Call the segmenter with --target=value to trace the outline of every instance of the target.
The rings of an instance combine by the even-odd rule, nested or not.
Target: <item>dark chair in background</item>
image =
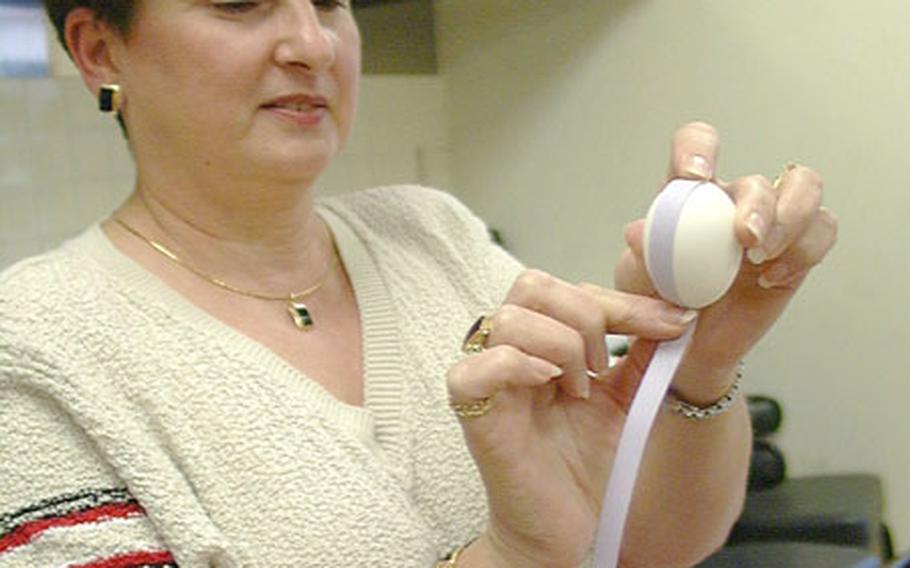
[[[881,482],[877,476],[869,474],[855,474],[788,477],[784,456],[769,438],[779,429],[783,419],[782,409],[776,401],[767,397],[751,396],[747,398],[754,431],[753,452],[750,466],[749,487],[743,512],[732,530],[725,548],[699,567],[718,568],[726,566],[797,568],[873,568],[894,557],[890,534],[882,519],[883,501]]]
[[[849,546],[869,551],[886,560],[892,556],[890,537],[882,519],[883,501],[880,480],[874,475],[857,474],[853,475],[825,475],[786,479],[774,488],[748,493],[743,513],[731,532],[728,542],[732,544],[752,542],[805,542]]]
[[[870,552],[855,548],[812,543],[770,542],[768,543],[752,543],[726,547],[699,566],[699,568],[880,568],[882,564],[880,559]]]

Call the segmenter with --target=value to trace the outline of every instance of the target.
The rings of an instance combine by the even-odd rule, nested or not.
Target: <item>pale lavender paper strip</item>
[[[650,226],[648,253],[648,264],[654,284],[661,296],[675,303],[681,303],[675,281],[673,256],[674,252],[675,235],[683,207],[694,189],[704,182],[695,180],[689,181],[675,180],[664,189],[657,198]]]
[[[595,568],[615,568],[618,563],[623,534],[639,468],[650,431],[674,375],[694,332],[697,320],[687,328],[682,336],[677,339],[660,343],[642,380],[627,417],[621,436],[603,504],[595,548]]]

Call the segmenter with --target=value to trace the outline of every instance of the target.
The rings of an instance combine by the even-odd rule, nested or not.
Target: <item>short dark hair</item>
[[[110,25],[123,36],[128,35],[133,19],[137,2],[133,0],[43,0],[45,10],[56,31],[59,42],[68,51],[65,39],[65,24],[68,14],[74,9],[80,7],[88,8],[102,21]]]

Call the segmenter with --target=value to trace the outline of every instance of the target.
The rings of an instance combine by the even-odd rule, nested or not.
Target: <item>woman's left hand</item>
[[[789,165],[774,183],[759,175],[742,177],[728,183],[716,182],[733,197],[736,204],[735,231],[740,242],[748,251],[734,284],[721,300],[702,310],[693,342],[674,381],[674,388],[681,397],[695,404],[706,404],[717,400],[729,387],[736,365],[776,321],[811,269],[822,261],[836,241],[837,221],[834,215],[822,206],[822,180],[816,172],[805,166]],[[674,137],[668,178],[713,178],[719,137],[712,126],[702,123],[691,123],[679,128]],[[653,295],[655,291],[644,265],[642,246],[643,219],[629,225],[626,232],[628,248],[614,271],[616,289],[643,295]],[[631,362],[645,368],[653,350],[653,343],[645,341],[634,345],[630,352]]]

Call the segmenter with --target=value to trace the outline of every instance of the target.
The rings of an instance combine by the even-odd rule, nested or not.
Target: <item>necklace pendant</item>
[[[313,319],[306,305],[302,302],[292,300],[288,300],[288,312],[297,328],[303,331],[309,331],[314,323]]]

